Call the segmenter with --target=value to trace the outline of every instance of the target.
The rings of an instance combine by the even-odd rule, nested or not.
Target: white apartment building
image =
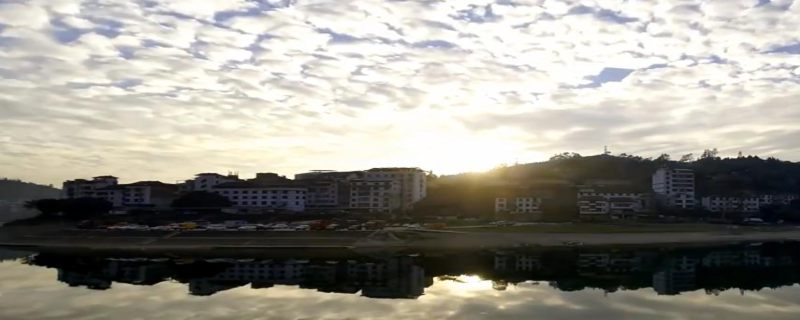
[[[652,186],[655,193],[665,199],[668,206],[681,209],[691,209],[695,207],[695,177],[694,172],[690,169],[666,168],[659,168],[652,176]]]
[[[215,173],[200,173],[195,176],[195,178],[187,180],[181,184],[180,188],[182,192],[199,191],[203,191],[210,192],[216,186],[223,183],[234,182],[241,181],[237,175],[233,174],[223,175]]]
[[[246,209],[255,209],[284,210],[294,212],[300,212],[305,211],[307,188],[294,183],[272,184],[268,184],[249,181],[242,181],[240,182],[229,182],[216,185],[212,188],[212,192],[216,193],[228,199],[236,207]]]
[[[542,213],[542,199],[537,197],[529,196],[518,196],[516,197],[499,197],[495,199],[495,213],[509,213],[513,214],[534,213]]]
[[[93,197],[96,190],[119,184],[118,183],[118,178],[113,176],[98,176],[91,179],[92,180],[80,179],[70,180],[63,182],[62,189],[62,196],[65,198],[78,198]]]
[[[637,214],[644,213],[646,209],[644,198],[644,194],[640,193],[622,192],[611,192],[598,189],[591,187],[583,187],[578,191],[577,198],[577,202],[579,210],[579,214],[582,219],[622,219],[635,217]]]
[[[758,213],[763,206],[774,204],[789,204],[792,200],[797,199],[797,195],[782,194],[778,195],[763,195],[746,197],[728,196],[706,196],[701,199],[701,204],[703,208],[709,211],[717,213],[727,212],[744,213]]]
[[[143,181],[129,184],[121,184],[110,186],[96,190],[91,197],[104,199],[111,203],[116,208],[168,208],[177,195],[177,186],[156,181]]]
[[[373,178],[371,179],[358,179],[350,180],[350,208],[355,210],[366,211],[373,213],[389,213],[393,210],[400,208],[400,188],[399,184],[396,180],[389,178],[379,179]]]
[[[418,168],[373,168],[365,172],[364,179],[369,180],[375,180],[390,179],[395,181],[397,185],[398,199],[398,207],[403,211],[412,209],[414,204],[425,198],[427,194],[427,179],[425,171]]]

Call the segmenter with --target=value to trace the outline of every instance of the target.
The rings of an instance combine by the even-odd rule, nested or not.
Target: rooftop
[[[424,172],[421,168],[415,167],[385,167],[381,168],[374,168],[367,170],[371,172],[382,171],[391,171],[395,172],[400,171],[413,171]]]
[[[305,188],[302,184],[290,180],[286,181],[271,183],[273,182],[268,182],[254,181],[246,181],[228,182],[224,183],[214,186],[214,188],[230,189],[243,188]]]

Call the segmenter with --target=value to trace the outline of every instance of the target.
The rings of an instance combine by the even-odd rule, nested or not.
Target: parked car
[[[228,228],[223,224],[210,224],[206,226],[206,229],[212,231],[220,231],[225,230]]]
[[[763,219],[759,218],[745,218],[742,223],[746,225],[765,225],[766,223]]]

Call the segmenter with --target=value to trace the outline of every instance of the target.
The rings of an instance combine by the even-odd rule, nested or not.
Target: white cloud
[[[0,7],[0,113],[4,139],[0,174],[53,183],[69,177],[109,172],[130,180],[152,178],[174,181],[201,170],[277,171],[286,174],[319,167],[345,169],[384,165],[417,165],[440,172],[453,172],[503,162],[539,160],[549,154],[569,150],[591,154],[607,144],[620,152],[681,153],[717,146],[725,152],[756,150],[797,161],[800,149],[786,139],[798,135],[800,114],[785,107],[797,101],[800,54],[772,51],[800,43],[797,1],[775,1],[756,7],[757,1],[696,1],[692,0],[608,1],[521,0],[500,4],[489,1],[292,1],[278,1],[259,6],[250,1],[155,1],[151,2],[57,0],[4,3]],[[626,68],[634,71],[621,81],[592,86],[606,68]],[[483,147],[494,152],[471,153]],[[31,135],[32,125],[43,128]],[[56,158],[64,163],[49,165]]]

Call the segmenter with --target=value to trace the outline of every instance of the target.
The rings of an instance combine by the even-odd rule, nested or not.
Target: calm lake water
[[[454,255],[430,255],[377,253],[341,256],[310,256],[299,253],[295,256],[221,257],[98,256],[0,251],[0,257],[6,259],[0,265],[0,319],[429,319],[799,319],[800,313],[800,245],[789,243],[682,249],[567,248],[556,250],[521,248],[496,251],[479,251]]]

